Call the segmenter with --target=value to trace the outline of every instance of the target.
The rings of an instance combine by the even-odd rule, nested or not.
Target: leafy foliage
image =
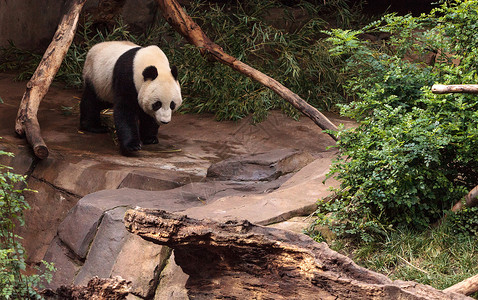
[[[338,145],[341,155],[333,165],[329,176],[337,176],[341,181],[341,188],[337,191],[338,199],[333,202],[322,204],[318,211],[319,223],[330,225],[339,236],[352,236],[367,241],[386,235],[392,230],[408,227],[422,229],[441,218],[448,209],[478,183],[478,163],[476,159],[478,146],[478,97],[474,95],[456,94],[440,95],[432,94],[430,88],[433,83],[452,84],[478,83],[477,67],[478,63],[478,36],[472,32],[478,27],[478,0],[465,0],[442,4],[430,13],[419,17],[388,15],[358,31],[332,30],[327,32],[333,45],[331,52],[346,59],[346,66],[343,71],[350,77],[345,88],[356,99],[348,104],[341,105],[342,114],[360,121],[358,128],[339,131]],[[390,32],[390,40],[377,43],[372,43],[358,39],[358,35],[366,32]],[[427,57],[431,63],[426,63]]]
[[[331,109],[336,103],[345,101],[344,91],[339,84],[345,80],[335,71],[342,62],[341,58],[330,56],[320,33],[331,22],[339,26],[348,26],[363,19],[360,14],[360,4],[351,7],[346,0],[319,1],[315,0],[294,1],[295,5],[287,6],[278,0],[268,1],[253,0],[241,1],[229,1],[225,4],[209,1],[196,0],[189,3],[186,11],[201,27],[209,37],[222,47],[229,54],[267,74],[282,83],[318,109]],[[93,45],[99,42],[109,40],[129,40],[142,45],[156,44],[161,47],[172,63],[178,65],[180,80],[185,98],[181,111],[197,113],[206,112],[214,113],[217,120],[236,120],[252,114],[254,120],[259,121],[265,118],[269,109],[280,109],[294,117],[298,117],[298,112],[290,105],[270,90],[228,67],[202,56],[196,47],[184,44],[184,38],[174,31],[163,18],[159,18],[146,32],[138,35],[133,34],[121,20],[109,30],[97,29],[90,19],[80,24],[77,34],[57,75],[57,79],[67,82],[69,86],[82,87],[81,72],[87,51]],[[20,79],[28,79],[33,73],[42,56],[19,49],[12,45],[1,52],[0,59],[6,61],[1,68],[15,70],[26,70],[20,74]],[[329,16],[328,20],[321,19],[320,16]]]
[[[24,274],[26,267],[24,249],[19,240],[22,239],[13,232],[16,224],[24,226],[23,211],[30,208],[22,194],[25,191],[31,191],[23,187],[26,183],[24,176],[12,173],[11,168],[0,164],[0,299],[40,299],[41,297],[37,292],[36,288],[41,287],[43,282],[51,280],[51,271],[53,271],[53,265],[45,262],[46,272],[42,274],[38,269],[39,274],[29,275]],[[0,150],[0,155],[14,156],[12,153],[6,152]]]

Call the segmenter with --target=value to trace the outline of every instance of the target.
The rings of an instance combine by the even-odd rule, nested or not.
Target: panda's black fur
[[[80,129],[87,131],[100,133],[108,131],[101,123],[100,112],[106,108],[114,107],[114,122],[121,152],[126,155],[141,149],[141,144],[153,144],[158,143],[157,134],[160,123],[169,123],[171,111],[177,108],[182,102],[177,78],[177,69],[173,66],[169,69],[169,63],[160,61],[165,59],[164,53],[159,59],[160,63],[149,62],[148,59],[155,58],[158,48],[148,52],[141,49],[145,49],[129,43],[125,44],[114,44],[122,42],[108,42],[108,45],[98,45],[106,49],[90,50],[89,57],[85,63],[84,78],[85,82],[83,95],[80,105]],[[108,47],[116,52],[118,56],[110,75],[113,58],[108,57]],[[138,99],[138,91],[145,87],[145,95],[142,99]],[[104,63],[108,70],[94,68]],[[162,70],[158,70],[158,66],[167,69],[169,76]],[[102,71],[111,79],[107,80],[102,77]],[[97,89],[103,91],[103,98],[98,94]],[[159,113],[157,113],[166,103],[167,107]],[[130,48],[123,53],[119,54],[123,48]],[[109,60],[105,63],[100,59],[104,57]],[[167,99],[162,99],[163,96],[172,96]],[[146,55],[146,59],[138,60],[138,56],[143,59]],[[141,64],[152,64],[145,67]],[[158,74],[162,75],[159,81]],[[136,73],[141,72],[141,77]],[[111,87],[107,86],[111,81]],[[167,121],[160,119],[164,117]],[[139,83],[135,84],[136,79]]]

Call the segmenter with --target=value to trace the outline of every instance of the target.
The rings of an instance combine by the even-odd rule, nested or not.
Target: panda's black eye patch
[[[158,75],[158,73],[156,67],[152,66],[148,66],[148,67],[144,69],[142,74],[144,78],[145,82],[147,80],[154,80]]]
[[[153,103],[152,107],[153,111],[157,111],[158,110],[162,107],[162,102],[160,101],[156,101],[158,102]]]
[[[173,110],[174,110],[176,106],[175,102],[172,101],[170,104],[170,109]]]

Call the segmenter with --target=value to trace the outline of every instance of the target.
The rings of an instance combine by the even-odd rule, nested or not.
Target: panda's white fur
[[[133,63],[134,84],[138,95],[138,102],[143,111],[154,118],[159,123],[170,123],[172,111],[170,107],[170,102],[175,101],[175,111],[182,103],[182,97],[179,83],[172,75],[168,59],[164,53],[159,47],[152,45],[138,50],[134,58]],[[83,77],[85,81],[90,81],[94,87],[98,97],[105,102],[114,103],[113,78],[113,71],[116,63],[121,55],[128,51],[139,46],[133,43],[125,41],[111,41],[97,44],[91,48],[87,55],[83,71]],[[144,80],[142,74],[144,69],[149,66],[155,66],[159,75],[153,80]],[[158,100],[162,102],[161,108],[155,112],[152,108],[152,104]]]
[[[106,132],[106,128],[101,124],[100,111],[105,108],[114,106],[114,119],[119,145],[122,152],[127,155],[140,149],[143,144],[151,144],[158,143],[157,134],[160,123],[168,123],[171,119],[172,111],[177,109],[182,103],[181,91],[177,77],[177,67],[171,67],[165,54],[156,46],[141,47],[130,42],[120,41],[113,41],[100,43],[92,47],[86,57],[83,73],[85,85],[83,94],[80,104],[80,129],[87,131],[98,133]]]

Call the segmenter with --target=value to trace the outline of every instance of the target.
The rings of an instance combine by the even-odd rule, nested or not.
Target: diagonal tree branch
[[[16,133],[21,136],[26,136],[27,140],[32,147],[36,156],[42,159],[46,158],[49,153],[48,149],[41,135],[37,114],[40,103],[46,94],[64,58],[73,39],[77,26],[79,15],[86,0],[71,0],[69,9],[63,17],[52,40],[35,72],[29,82],[27,83],[26,90],[21,101],[18,112],[15,127]]]
[[[229,55],[225,53],[221,47],[209,39],[202,30],[185,12],[176,0],[158,0],[159,6],[163,14],[163,16],[172,27],[186,38],[188,42],[198,47],[203,54],[208,54],[216,60],[253,79],[273,90],[274,92],[287,101],[317,124],[321,129],[337,131],[337,127],[326,117],[315,108],[309,104],[307,102],[274,79],[257,70]],[[328,134],[335,140],[338,138],[332,134]]]

